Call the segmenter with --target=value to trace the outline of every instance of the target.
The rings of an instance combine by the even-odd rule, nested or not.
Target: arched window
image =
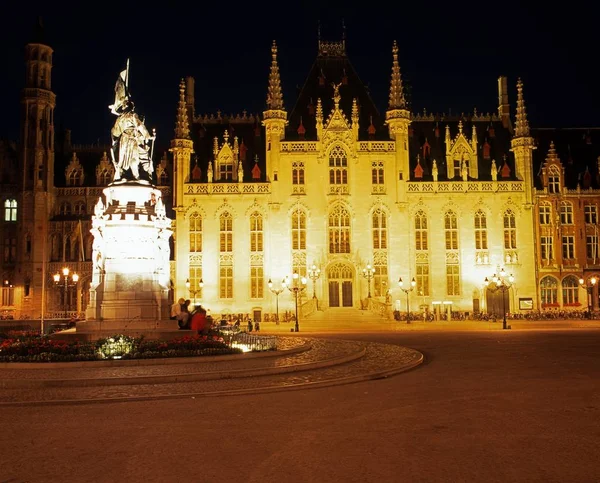
[[[250,252],[263,252],[263,220],[262,215],[258,212],[253,212],[250,217]]]
[[[504,249],[517,249],[516,236],[516,222],[514,213],[511,210],[507,210],[504,214],[503,218],[504,234]]]
[[[415,246],[416,250],[420,251],[424,251],[428,250],[428,223],[427,216],[424,211],[420,210],[415,215]]]
[[[292,250],[306,250],[306,214],[302,210],[298,208],[292,214]]]
[[[78,169],[73,169],[69,174],[68,178],[67,183],[70,186],[80,186],[82,183],[82,172]]]
[[[458,234],[457,219],[456,214],[452,211],[447,211],[444,218],[445,228],[445,242],[446,250],[458,250]]]
[[[560,207],[560,218],[561,224],[566,224],[570,225],[573,224],[573,205],[569,202],[561,202]]]
[[[103,169],[99,176],[99,183],[104,186],[109,184],[111,182],[111,178],[112,174],[108,169]]]
[[[550,276],[545,276],[540,282],[541,295],[541,299],[542,307],[550,305],[556,305],[558,302],[558,283],[555,278]]]
[[[338,205],[331,210],[328,218],[329,234],[329,253],[350,253],[350,216],[347,210],[342,205]]]
[[[9,199],[4,202],[5,211],[5,221],[17,221],[17,201],[14,199]]]
[[[339,185],[341,184],[346,185],[348,182],[348,177],[347,156],[344,150],[341,146],[336,146],[331,150],[329,157],[329,174],[330,184],[335,185]]]
[[[373,241],[373,247],[375,250],[380,249],[387,249],[387,219],[386,214],[382,209],[378,209],[373,212],[372,219]]]
[[[551,205],[548,203],[544,203],[539,206],[539,221],[540,225],[550,225],[551,223]]]
[[[487,233],[487,221],[485,213],[481,210],[478,210],[475,214],[474,220],[475,234],[475,244],[477,250],[488,250]]]
[[[189,225],[190,247],[190,252],[202,252],[202,218],[198,212],[192,212],[189,217]]]
[[[579,286],[578,279],[573,275],[569,275],[563,279],[562,284],[562,300],[563,306],[568,305],[579,305]]]
[[[86,213],[86,207],[85,202],[81,201],[77,201],[74,206],[74,214],[81,215],[85,215]]]
[[[59,207],[59,215],[71,215],[71,204],[68,202],[63,202]]]
[[[220,252],[232,252],[232,215],[228,212],[223,212],[220,217]]]

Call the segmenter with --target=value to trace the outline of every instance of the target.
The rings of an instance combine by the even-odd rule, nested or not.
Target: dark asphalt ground
[[[600,482],[600,330],[567,330],[460,332],[417,332],[337,335],[327,337],[385,342],[414,348],[426,354],[426,363],[411,371],[386,379],[318,389],[239,396],[64,406],[3,407],[0,416],[0,483],[35,482],[375,482]]]

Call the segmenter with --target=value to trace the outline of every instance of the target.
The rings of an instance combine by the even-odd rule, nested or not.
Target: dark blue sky
[[[52,9],[47,1],[40,8],[28,1],[11,9],[0,32],[0,47],[5,71],[0,77],[1,102],[0,137],[18,138],[18,104],[24,77],[23,50],[38,15],[42,15],[50,45],[54,48],[53,90],[57,93],[56,125],[72,128],[74,143],[107,142],[113,119],[107,107],[113,100],[113,85],[128,56],[131,60],[130,87],[138,112],[146,116],[148,128],[156,127],[162,145],[172,138],[180,77],[191,75],[196,78],[196,112],[262,112],[265,100],[272,39],[277,40],[286,108],[293,108],[296,84],[301,86],[317,53],[316,29],[320,19],[323,39],[340,39],[342,18],[346,24],[348,56],[363,81],[369,84],[374,101],[385,111],[389,82],[392,40],[398,40],[402,75],[412,86],[412,110],[434,112],[471,112],[475,106],[479,113],[497,111],[497,76],[508,75],[513,116],[517,76],[522,76],[531,124],[540,127],[600,126],[600,97],[596,72],[600,44],[592,22],[597,16],[591,7],[554,12],[547,8],[488,1],[469,3],[396,2],[392,8],[379,3],[343,2],[343,6],[326,2],[266,2],[256,1],[237,2],[195,2],[195,8],[162,5],[156,10],[147,3],[115,9],[107,2]]]

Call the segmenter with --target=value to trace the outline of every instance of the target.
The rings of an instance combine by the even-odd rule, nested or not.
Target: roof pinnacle
[[[398,59],[398,48],[396,40],[394,40],[392,49],[393,59],[390,87],[389,102],[389,110],[398,109],[406,109],[406,103],[404,95]]]
[[[520,77],[517,82],[517,109],[516,113],[515,136],[518,137],[526,137],[530,136],[530,132],[529,125],[527,118],[525,103],[523,95],[523,84]]]
[[[179,89],[180,93],[177,114],[175,132],[175,137],[178,139],[189,139],[189,130],[188,117],[186,105],[185,94],[185,82],[183,78],[182,78],[179,85]]]
[[[283,110],[283,100],[281,88],[279,69],[277,61],[277,47],[276,42],[274,39],[271,48],[272,60],[269,77],[269,81],[267,99],[267,108],[273,110]]]

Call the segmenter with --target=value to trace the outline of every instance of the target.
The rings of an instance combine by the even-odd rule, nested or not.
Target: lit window
[[[344,185],[348,183],[348,177],[347,156],[344,150],[339,146],[335,146],[332,150],[329,157],[329,170],[330,184],[335,185],[344,184]]]
[[[422,211],[418,211],[415,215],[415,247],[417,251],[423,251],[428,250],[428,223],[426,214]]]
[[[263,222],[262,215],[257,212],[253,212],[250,218],[250,252],[263,252]]]
[[[6,200],[4,204],[5,208],[5,221],[17,221],[17,201],[14,199],[8,199],[10,200]]]
[[[487,250],[488,246],[487,239],[487,222],[485,213],[480,210],[475,213],[474,226],[475,224],[475,239],[476,249],[481,250]]]
[[[504,227],[504,249],[517,249],[516,238],[516,223],[514,214],[510,209],[504,213],[503,221]]]
[[[329,253],[350,253],[350,216],[347,210],[342,205],[337,205],[330,213],[328,218],[329,232]]]
[[[373,214],[372,219],[373,241],[373,249],[387,249],[387,218],[385,213],[382,209],[377,209]]]
[[[220,252],[232,252],[232,217],[227,211],[220,216]]]
[[[306,214],[301,209],[296,209],[292,214],[292,249],[297,250],[306,250]]]
[[[202,218],[198,212],[192,212],[189,217],[189,225],[190,247],[190,252],[202,252]]]
[[[458,250],[458,235],[457,218],[455,212],[450,211],[445,214],[445,240],[446,250]]]

